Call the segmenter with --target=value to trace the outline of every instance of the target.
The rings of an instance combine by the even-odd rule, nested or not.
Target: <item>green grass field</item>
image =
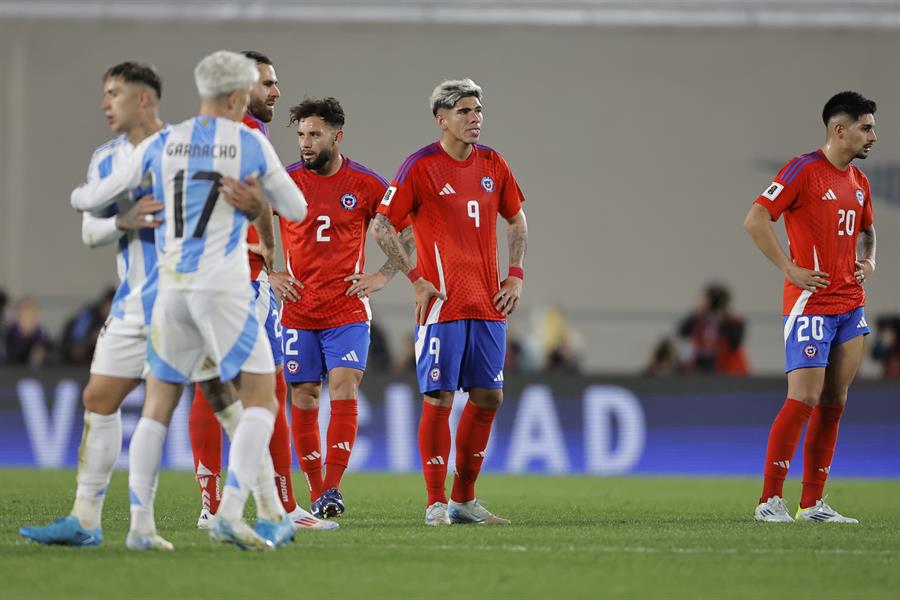
[[[895,598],[900,581],[900,481],[834,481],[829,485],[830,501],[838,510],[861,519],[858,526],[756,523],[751,519],[759,486],[756,480],[726,479],[529,477],[486,475],[478,486],[487,507],[513,520],[512,527],[457,526],[435,529],[422,525],[424,492],[418,476],[349,474],[344,489],[348,510],[336,532],[302,532],[295,543],[273,553],[253,554],[214,544],[194,527],[199,503],[191,473],[163,473],[157,503],[158,530],[177,546],[174,553],[139,554],[124,550],[128,513],[125,473],[115,473],[104,518],[104,546],[92,549],[45,547],[24,542],[17,534],[21,524],[44,523],[68,512],[74,489],[73,471],[0,470],[0,598],[294,598],[347,600],[353,598],[818,598]],[[786,492],[792,506],[799,495],[799,483],[790,480]]]

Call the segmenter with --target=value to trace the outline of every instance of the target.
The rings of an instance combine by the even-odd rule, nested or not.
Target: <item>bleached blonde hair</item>
[[[446,80],[437,86],[433,91],[430,98],[430,104],[433,115],[436,116],[439,109],[444,108],[451,109],[461,99],[467,97],[474,97],[481,101],[483,95],[482,88],[471,79],[467,78],[458,80]]]
[[[255,61],[239,53],[223,50],[219,50],[205,57],[197,64],[194,70],[195,81],[199,95],[203,98],[215,98],[248,86],[256,82],[260,76]]]

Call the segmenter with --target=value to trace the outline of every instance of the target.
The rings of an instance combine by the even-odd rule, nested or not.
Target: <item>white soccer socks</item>
[[[79,454],[76,497],[71,514],[79,519],[83,528],[92,529],[99,527],[101,523],[101,516],[107,488],[122,445],[121,411],[117,411],[110,415],[102,415],[85,410],[83,433]]]
[[[218,514],[227,521],[240,520],[247,497],[261,475],[261,467],[264,455],[268,455],[268,447],[274,427],[275,415],[270,411],[261,407],[251,407],[244,409],[237,427],[231,439],[228,474],[223,495]],[[270,456],[268,463],[272,473],[268,480],[274,494],[274,471],[271,466]],[[259,506],[259,515],[265,518],[271,518],[264,514],[262,506]]]
[[[131,517],[131,531],[147,535],[155,533],[154,502],[167,427],[152,419],[141,417],[131,439],[129,453],[129,489]]]

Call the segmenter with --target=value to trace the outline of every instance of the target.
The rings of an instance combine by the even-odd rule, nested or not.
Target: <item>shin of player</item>
[[[424,399],[419,429],[419,445],[428,495],[425,522],[430,525],[457,523],[509,524],[484,508],[476,498],[475,483],[482,467],[494,417],[501,404],[506,340],[506,319],[517,307],[524,279],[523,263],[527,241],[527,227],[522,205],[524,197],[504,158],[496,151],[478,143],[483,121],[481,88],[469,79],[443,82],[432,92],[431,107],[442,138],[407,157],[383,199],[375,223],[375,235],[386,254],[398,262],[414,284],[417,322],[416,354],[419,383]],[[450,442],[449,417],[455,390],[468,390],[469,398],[456,433],[456,472],[448,504],[445,487]],[[510,262],[508,274],[501,284],[496,259],[496,223],[498,215],[506,220]],[[419,264],[414,268],[396,231],[403,219],[411,216]]]
[[[854,92],[842,92],[829,99],[821,114],[827,131],[825,144],[818,150],[790,160],[752,206],[745,220],[745,227],[764,255],[784,273],[783,327],[788,385],[787,397],[770,430],[765,462],[763,489],[754,517],[761,522],[792,522],[783,499],[783,485],[805,424],[807,429],[803,460],[803,487],[796,520],[856,523],[856,519],[844,517],[824,502],[823,493],[835,450],[840,418],[863,354],[863,337],[869,333],[864,313],[865,296],[864,285],[875,269],[875,239],[869,181],[852,161],[865,159],[876,140],[874,125],[875,103]],[[786,254],[774,234],[771,222],[784,215],[791,255]]]
[[[26,527],[21,530],[22,535],[36,542],[77,546],[99,545],[102,539],[101,514],[111,474],[119,456],[122,440],[120,407],[125,398],[141,381],[146,355],[146,331],[155,291],[156,250],[154,245],[155,229],[162,221],[154,215],[164,207],[161,203],[146,195],[121,213],[117,204],[98,214],[84,213],[82,219],[83,242],[91,248],[118,242],[118,271],[124,275],[114,297],[111,313],[98,339],[90,371],[91,375],[84,392],[84,426],[78,464],[76,498],[70,515],[44,527]],[[104,75],[101,107],[112,130],[120,135],[99,147],[94,153],[87,175],[88,182],[97,182],[127,164],[137,144],[163,127],[157,112],[161,93],[161,79],[151,66],[126,61],[111,68]],[[129,193],[129,199],[137,199],[149,192],[141,186]]]
[[[201,102],[200,115],[149,138],[137,150],[129,168],[100,183],[79,188],[72,193],[73,207],[91,211],[110,203],[120,191],[149,173],[165,199],[166,222],[165,251],[159,258],[159,293],[153,311],[148,357],[152,372],[143,416],[137,429],[138,450],[130,476],[133,516],[131,536],[138,541],[155,534],[152,508],[165,428],[183,383],[217,378],[224,383],[235,379],[244,408],[235,427],[229,458],[229,472],[220,508],[211,530],[211,537],[247,549],[268,549],[293,539],[293,527],[288,519],[275,520],[259,506],[255,531],[242,520],[245,501],[258,478],[275,421],[274,364],[268,341],[255,312],[244,238],[248,221],[258,216],[260,194],[289,219],[303,220],[306,213],[305,201],[283,168],[266,137],[239,124],[247,106],[250,86],[260,76],[252,61],[236,53],[220,51],[203,58],[194,71]]]
[[[358,414],[357,399],[369,348],[371,312],[367,296],[385,285],[397,269],[389,264],[374,274],[364,274],[366,231],[388,183],[371,170],[340,154],[345,114],[338,100],[309,98],[291,109],[291,124],[296,123],[301,160],[287,168],[290,175],[309,203],[310,218],[302,224],[279,219],[288,272],[270,274],[272,285],[283,299],[282,321],[286,380],[290,383],[293,408],[292,428],[297,455],[309,486],[313,515],[331,518],[345,512],[340,486],[356,439]],[[317,417],[323,381],[327,375],[329,388],[330,417],[323,450]]]

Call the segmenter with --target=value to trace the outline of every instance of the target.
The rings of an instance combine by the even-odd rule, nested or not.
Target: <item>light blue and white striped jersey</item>
[[[149,325],[157,286],[157,254],[153,229],[144,229],[137,231],[120,232],[116,262],[120,282],[115,294],[110,313],[113,318],[123,319],[136,325]],[[87,173],[87,182],[92,185],[108,177],[114,172],[129,167],[135,148],[123,134],[98,147],[94,152]],[[85,215],[86,219],[97,217],[107,218],[112,217],[125,210],[136,200],[150,192],[148,178],[143,184],[122,193],[115,202],[94,215]]]
[[[269,141],[260,133],[234,121],[201,115],[159,132],[141,143],[134,151],[129,168],[97,183],[73,190],[72,205],[79,210],[92,210],[112,202],[116,194],[139,183],[146,174],[152,174],[154,198],[163,199],[165,207],[164,222],[156,231],[160,285],[168,288],[223,290],[243,289],[249,280],[246,240],[247,215],[219,199],[220,180],[223,175],[242,180],[249,176],[258,177],[265,198],[279,213],[291,220],[303,220],[306,214],[306,200],[288,175]]]

